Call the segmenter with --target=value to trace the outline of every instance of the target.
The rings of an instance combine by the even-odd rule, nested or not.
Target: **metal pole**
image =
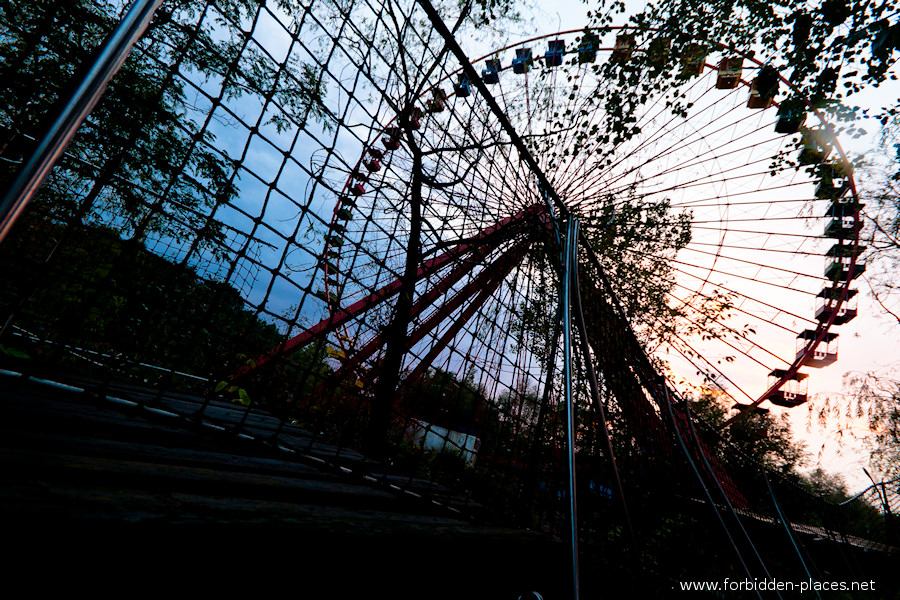
[[[571,279],[573,283],[572,298],[572,308],[581,341],[584,360],[585,373],[589,384],[589,388],[594,405],[594,409],[601,422],[600,431],[602,435],[606,452],[609,458],[611,471],[622,508],[635,556],[639,561],[639,549],[627,505],[609,432],[609,428],[605,409],[600,394],[598,381],[591,356],[591,349],[585,322],[580,290],[579,271],[576,253]]]
[[[777,514],[789,538],[796,553],[807,576],[809,581],[813,581],[812,575],[802,555],[800,548],[797,543],[793,534],[791,524],[788,522],[781,509],[767,475],[765,468],[761,469],[762,474]],[[814,589],[818,598],[822,599],[818,590]]]
[[[564,357],[565,403],[567,418],[567,435],[569,482],[568,488],[570,521],[574,600],[580,600],[580,586],[578,540],[578,527],[576,493],[575,436],[575,414],[572,390],[572,378],[571,321],[570,308],[571,286],[578,226],[577,220],[570,216],[568,222],[566,241],[564,248],[562,299],[562,317],[564,337]]]
[[[0,244],[4,240],[15,222],[35,194],[71,141],[80,126],[93,109],[103,94],[110,80],[123,64],[135,42],[142,36],[162,0],[134,0],[124,17],[106,39],[90,69],[67,100],[33,153],[26,162],[0,203]]]

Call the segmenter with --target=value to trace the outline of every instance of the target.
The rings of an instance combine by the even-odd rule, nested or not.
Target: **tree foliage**
[[[699,43],[709,49],[720,43],[754,57],[773,67],[790,82],[790,89],[782,87],[778,100],[792,99],[812,109],[820,109],[848,122],[848,130],[856,131],[852,121],[862,111],[849,104],[849,97],[858,92],[897,77],[889,71],[900,51],[900,26],[897,19],[898,6],[895,1],[875,2],[868,0],[815,0],[801,4],[786,1],[762,2],[751,0],[681,0],[674,2],[648,2],[643,10],[629,20],[635,32],[645,40],[664,36],[671,44],[671,52],[654,56],[648,53],[642,62],[651,68],[644,70],[613,63],[608,66],[609,75],[621,77],[622,89],[628,91],[619,101],[611,97],[607,100],[622,108],[623,119],[650,94],[674,89],[673,84],[683,77],[680,62],[690,51],[690,45]],[[593,23],[600,27],[609,26],[616,14],[625,11],[625,4],[617,0],[593,2]],[[896,112],[896,106],[885,106],[877,113],[881,119]]]
[[[801,4],[786,1],[760,2],[753,0],[679,0],[675,2],[650,2],[630,19],[624,33],[631,32],[642,51],[625,60],[611,60],[593,67],[602,79],[616,84],[596,87],[594,104],[606,114],[603,138],[616,145],[640,133],[636,118],[642,107],[662,96],[673,112],[683,114],[690,107],[679,86],[690,76],[683,69],[686,58],[710,55],[709,62],[727,55],[729,49],[763,61],[759,76],[770,72],[774,98],[784,108],[806,113],[819,111],[836,124],[835,131],[860,136],[867,133],[859,124],[858,118],[872,113],[886,125],[899,108],[892,104],[868,111],[853,105],[854,94],[897,78],[890,68],[900,55],[900,22],[897,3],[865,0],[817,0]],[[876,195],[880,218],[876,227],[884,237],[897,241],[896,230],[897,213],[892,177],[883,179]],[[589,1],[592,28],[599,34],[610,32],[619,14],[626,12],[625,4],[617,0]],[[882,145],[893,157],[897,154],[894,126],[886,131],[892,141]],[[779,82],[775,75],[782,75],[790,85]],[[787,156],[778,156],[777,161],[791,161]]]
[[[305,126],[310,117],[326,124],[330,116],[322,101],[324,90],[315,67],[306,63],[277,66],[255,46],[247,44],[244,23],[257,7],[252,0],[231,0],[218,11],[201,4],[172,1],[163,2],[143,39],[133,51],[70,146],[59,167],[35,202],[60,219],[90,222],[95,219],[116,227],[123,235],[142,240],[151,233],[181,239],[197,236],[199,245],[221,253],[222,225],[209,217],[212,208],[235,199],[237,191],[232,157],[212,147],[215,138],[201,119],[205,117],[192,106],[187,82],[221,81],[221,96],[216,103],[249,95],[264,97],[281,106],[276,127]],[[0,7],[0,77],[5,82],[0,94],[0,157],[0,184],[8,183],[62,101],[91,64],[96,51],[118,21],[119,2],[57,1],[6,1]],[[284,0],[284,8],[299,9],[299,4]]]
[[[629,28],[646,51],[627,62],[610,61],[600,67],[604,76],[618,82],[613,91],[602,91],[598,100],[612,120],[609,130],[618,139],[626,139],[639,133],[632,116],[650,99],[663,96],[675,112],[689,108],[677,85],[684,77],[681,62],[700,46],[701,54],[716,52],[722,57],[731,49],[762,61],[759,76],[770,66],[790,84],[775,81],[775,99],[784,109],[811,113],[818,110],[833,126],[835,132],[861,137],[869,134],[861,117],[874,117],[883,127],[879,147],[854,161],[860,198],[866,205],[866,243],[878,268],[868,270],[875,301],[897,321],[895,273],[900,266],[898,186],[900,158],[896,96],[888,96],[891,104],[865,108],[857,106],[858,94],[897,79],[894,67],[900,54],[900,6],[896,1],[846,0],[814,0],[800,4],[786,1],[760,2],[753,0],[680,0],[673,2],[650,2],[629,20]],[[870,374],[847,378],[847,399],[820,402],[815,409],[822,418],[833,418],[847,432],[855,420],[864,418],[872,429],[872,459],[884,469],[898,462],[895,439],[898,420],[896,383],[891,377]],[[619,0],[591,1],[592,26],[605,31],[626,8]],[[650,45],[658,39],[667,39],[672,50],[666,54],[650,52]],[[747,423],[763,417],[755,415]]]
[[[455,431],[472,432],[479,430],[494,412],[485,398],[484,392],[475,382],[471,373],[461,379],[449,372],[439,369],[433,369],[415,382],[402,396],[400,410],[417,419]]]
[[[251,42],[261,3],[251,0],[206,3],[162,2],[143,38],[138,42],[1,251],[5,285],[0,296],[3,318],[14,313],[14,325],[38,337],[119,358],[207,376],[218,370],[221,377],[275,345],[282,338],[277,329],[246,308],[240,293],[228,283],[205,279],[185,263],[178,266],[146,250],[148,237],[174,245],[189,245],[196,256],[220,258],[234,251],[226,237],[227,226],[213,216],[217,208],[237,199],[240,163],[210,131],[210,121],[222,118],[221,106],[251,98],[269,107],[258,126],[269,125],[277,131],[307,128],[312,121],[325,130],[333,128],[333,117],[323,102],[326,91],[318,64],[293,59],[279,64],[260,44]],[[99,48],[122,16],[122,2],[78,0],[24,2],[13,0],[0,4],[0,177],[0,187],[10,182],[65,99],[92,64]],[[328,370],[319,356],[301,369],[284,367],[277,378],[289,395],[313,388],[303,369],[321,374]],[[303,4],[294,0],[278,0],[276,8],[296,19],[303,15]],[[217,89],[218,97],[199,92]],[[30,347],[25,355],[44,352]]]
[[[16,326],[37,339],[75,346],[88,357],[96,353],[115,359],[127,357],[127,368],[141,362],[207,377],[213,364],[225,370],[239,367],[241,356],[259,355],[280,340],[279,332],[247,310],[237,290],[228,284],[201,279],[193,269],[174,264],[143,249],[127,257],[127,267],[116,273],[111,267],[125,255],[125,244],[113,229],[91,227],[73,234],[73,243],[58,251],[48,273],[57,285],[42,287],[33,293],[17,315]],[[28,215],[21,225],[21,234],[10,238],[0,248],[0,273],[4,282],[0,295],[0,308],[5,315],[28,289],[32,271],[38,268],[61,230],[61,226]],[[25,346],[27,352],[37,357],[50,350],[38,344]],[[145,372],[138,368],[135,373],[146,376]]]
[[[829,474],[820,467],[817,467],[801,480],[806,487],[818,495],[822,496],[828,501],[835,504],[841,503],[849,498],[846,486],[840,476]]]
[[[818,399],[810,408],[812,415],[822,424],[830,423],[838,429],[840,435],[855,438],[862,437],[869,450],[872,467],[886,480],[900,476],[900,381],[897,376],[897,367],[884,371],[860,373],[856,372],[846,373],[844,380],[844,393]]]
[[[737,422],[733,426],[721,431],[724,441],[734,445],[744,454],[753,458],[760,464],[784,474],[797,474],[797,469],[805,462],[806,452],[803,444],[793,438],[792,431],[786,415],[775,416],[767,411],[755,411],[748,417]],[[721,425],[733,411],[730,400],[724,393],[714,388],[703,388],[691,404],[691,409],[712,426]]]
[[[882,311],[900,325],[900,288],[896,281],[896,274],[900,269],[900,115],[894,115],[885,124],[876,147],[857,158],[857,184],[865,207],[862,213],[866,221],[863,237],[868,249],[868,271],[866,277],[874,299]]]
[[[900,115],[894,113],[885,121],[878,144],[874,150],[856,158],[857,180],[861,199],[865,205],[863,212],[865,223],[861,241],[868,246],[866,282],[875,304],[873,314],[880,313],[892,322],[894,332],[900,325],[900,287],[897,282],[897,274],[900,270]],[[900,476],[900,386],[897,379],[898,364],[881,371],[845,373],[843,394],[817,398],[810,408],[816,415],[819,422],[831,424],[847,437],[863,437],[869,450],[872,468],[886,479]]]
[[[618,300],[638,335],[648,345],[665,337],[684,312],[684,307],[672,305],[669,294],[675,285],[675,274],[669,263],[690,240],[690,213],[686,211],[675,212],[668,202],[647,203],[632,187],[623,194],[603,198],[584,217],[585,240],[599,253],[602,265],[617,293]]]

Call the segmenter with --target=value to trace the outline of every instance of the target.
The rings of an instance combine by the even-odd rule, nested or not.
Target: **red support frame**
[[[484,303],[487,298],[499,285],[517,263],[521,260],[534,241],[530,239],[516,245],[485,267],[467,284],[445,303],[441,305],[422,323],[408,335],[405,347],[407,351],[422,339],[461,306],[466,300],[482,291],[466,310],[471,314]],[[471,265],[465,264],[456,269],[432,288],[414,304],[412,314],[417,315],[422,313],[425,307],[446,291],[467,272],[471,270]],[[337,371],[338,376],[347,370],[353,370],[378,350],[384,343],[383,335],[379,334],[360,350]]]
[[[251,363],[243,366],[234,373],[235,378],[242,377],[278,356],[282,356],[298,350],[316,339],[321,338],[333,332],[351,320],[369,311],[399,292],[402,286],[402,281],[398,278],[388,284],[345,308],[338,309],[320,322],[294,337],[280,344],[259,357]],[[471,252],[493,248],[509,236],[501,234],[515,231],[518,225],[530,218],[546,215],[547,209],[545,204],[534,204],[528,207],[469,238],[437,257],[424,261],[416,272],[415,281],[417,282],[437,272],[442,268]]]
[[[457,319],[431,348],[407,378],[410,383],[421,377],[434,361],[442,350],[447,347],[452,340],[475,313],[494,292],[515,264],[511,263],[507,269],[500,273],[495,273],[479,290],[473,301],[467,306]]]

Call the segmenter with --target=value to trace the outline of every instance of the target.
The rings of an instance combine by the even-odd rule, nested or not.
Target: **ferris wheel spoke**
[[[738,291],[717,283],[717,288],[735,296],[752,302],[773,310],[778,314],[784,314],[793,318],[815,326],[817,322],[813,320],[772,304],[743,292]],[[747,315],[764,321],[791,333],[795,333],[794,329],[780,324],[769,318],[765,318],[753,313],[747,311],[739,307],[735,307],[735,309]],[[692,274],[686,271],[678,270],[678,273],[685,276],[705,281],[705,279]],[[712,297],[691,288],[683,288],[701,295],[706,298],[712,299]]]
[[[616,179],[610,183],[627,178],[653,162],[663,160],[668,156],[689,148],[700,140],[714,135],[720,131],[706,132],[696,129],[688,136],[681,136],[675,141],[670,142],[670,146],[656,152],[636,165],[616,175]],[[720,160],[729,153],[717,153],[719,149],[726,148],[734,144],[735,139],[727,139],[717,147],[706,145],[704,152],[698,155],[692,147],[691,159],[695,162],[689,165],[695,166],[704,162],[695,159],[708,155]],[[665,139],[666,135],[670,135],[683,126],[674,116],[670,122],[676,123],[676,127],[670,130],[661,129],[649,137],[636,148],[627,150],[630,154],[637,155],[651,145],[656,138]],[[653,176],[662,176],[671,172],[663,171]],[[678,169],[684,168],[688,165],[679,162]],[[762,126],[754,131],[763,131]],[[740,151],[732,148],[732,153]],[[781,138],[772,138],[776,140]],[[732,125],[723,128],[731,127]]]
[[[718,151],[732,145],[730,141],[717,148],[711,148],[707,149],[708,159],[703,159],[704,155],[695,156],[693,162],[680,162],[676,165],[656,172],[649,176],[642,179],[644,183],[657,179],[670,177],[682,171],[692,170],[706,164],[707,160],[722,161],[730,155],[741,153],[753,148],[758,144],[722,152]],[[741,171],[749,166],[773,160],[773,156],[763,156],[755,160],[748,162],[744,161],[739,165],[723,170],[716,171],[715,177],[723,176],[732,171]],[[699,178],[693,181],[689,181],[670,188],[663,188],[658,191],[652,191],[647,194],[667,192],[679,189],[685,186],[694,187],[689,184],[701,182],[705,178]],[[656,156],[634,168],[633,173],[663,158],[663,156]],[[744,175],[750,177],[771,174],[771,168],[761,172],[746,174]],[[613,195],[625,188],[610,188]],[[774,138],[759,142],[763,144],[773,141],[779,138]],[[628,173],[619,178],[622,179],[631,173]]]
[[[758,402],[761,395],[752,393],[774,364],[796,370],[804,359],[788,357],[770,334],[798,336],[798,326],[824,331],[832,324],[802,309],[828,289],[848,286],[816,264],[840,250],[824,250],[822,245],[846,242],[809,230],[825,223],[832,198],[814,187],[819,169],[800,166],[792,153],[803,149],[803,139],[774,132],[775,110],[748,108],[746,80],[735,91],[716,88],[716,69],[709,65],[670,93],[655,94],[634,113],[634,131],[607,132],[606,100],[616,93],[617,77],[603,77],[599,65],[578,63],[571,50],[560,65],[539,57],[529,70],[487,64],[483,80],[501,113],[462,79],[454,58],[420,77],[413,71],[393,80],[394,97],[384,102],[358,161],[345,160],[330,171],[331,180],[347,179],[342,194],[357,190],[352,219],[336,205],[330,228],[342,234],[324,253],[340,258],[325,278],[343,291],[345,303],[358,303],[401,278],[410,244],[420,244],[423,265],[467,245],[473,250],[416,279],[399,380],[412,401],[414,387],[448,372],[489,400],[543,386],[560,365],[544,356],[556,294],[557,227],[543,207],[550,192],[563,199],[562,213],[572,212],[610,275],[612,300],[624,308],[626,321],[615,320],[613,337],[638,336],[657,359],[666,347],[708,383],[710,374],[736,396]],[[385,315],[363,320],[358,315],[343,325],[357,332],[336,372],[338,379],[381,368]],[[421,236],[416,241],[408,212],[413,192],[421,194]],[[417,37],[415,43],[435,60],[443,50],[430,48],[433,32]],[[381,168],[360,175],[376,145]],[[483,237],[491,226],[507,222],[503,240]],[[418,121],[402,131],[398,123],[415,106]],[[478,66],[512,51],[511,47],[478,58]],[[605,369],[616,369],[617,357],[596,355]],[[395,17],[384,16],[386,30],[396,30]],[[536,38],[547,43],[579,32]],[[402,49],[396,60],[409,60],[411,50]],[[342,314],[340,306],[327,306],[330,316]],[[323,335],[340,343],[333,329]],[[646,72],[637,85],[650,86]],[[424,183],[415,191],[413,174]],[[540,187],[544,176],[554,190]]]
[[[714,286],[729,293],[746,299],[788,315],[793,318],[802,320],[813,325],[817,324],[817,322],[807,317],[802,316],[766,302],[758,298],[719,283]],[[673,271],[680,275],[692,278],[702,282],[707,282],[709,278],[708,274],[702,277],[684,269],[673,267]],[[793,292],[802,294],[812,297],[817,296],[814,292],[792,288],[788,286],[760,281],[760,283],[766,283],[771,286],[779,287]],[[671,260],[648,254],[644,255],[660,263],[665,263]],[[685,289],[702,295],[710,299],[711,297],[702,293],[695,289],[685,287]],[[792,329],[779,325],[775,322],[769,321],[774,325],[781,327],[787,331],[793,331]],[[672,261],[676,264],[685,264],[688,266],[694,266],[689,264],[678,261]],[[728,273],[717,273],[724,277]],[[742,278],[757,281],[752,278],[741,277]]]
[[[687,351],[683,348],[673,345],[672,347],[692,368],[696,369],[696,373],[703,378],[703,384],[712,384],[723,394],[739,405],[740,401],[720,383],[717,381],[717,377],[710,377],[710,370],[715,372],[716,375],[721,375],[720,371],[707,363],[707,369],[699,365],[691,356],[697,356],[702,362],[706,363],[706,361],[702,361],[702,357],[697,354],[687,346]],[[742,395],[751,400],[754,399],[738,387],[734,386],[738,391],[742,392]],[[723,376],[723,379],[729,379]]]
[[[823,259],[827,256],[820,252],[810,252],[793,249],[781,249],[760,247],[744,246],[739,246],[727,244],[718,244],[692,241],[689,246],[707,246],[740,250],[748,250],[756,252],[786,253],[798,256],[812,256]],[[772,234],[766,231],[766,235],[772,235]],[[727,258],[723,254],[723,258]]]
[[[774,310],[776,315],[783,314],[798,320],[805,321],[815,326],[816,322],[754,297],[733,290],[718,284],[717,288],[761,306]],[[715,302],[721,302],[721,298],[710,295],[674,281],[674,286],[685,291],[685,298],[680,298],[670,291],[666,294],[676,301],[677,306],[692,307],[689,297],[701,297],[704,301]],[[752,312],[740,306],[732,305],[728,309],[741,313],[756,322],[769,324],[791,333],[796,333],[794,329],[777,322],[772,317]],[[718,326],[737,335],[779,361],[788,362],[747,337],[745,333],[737,330],[720,320]],[[678,273],[698,279],[702,278],[679,269]],[[661,330],[667,329],[663,323],[652,326]],[[679,318],[691,320],[689,316],[685,314]],[[667,283],[660,281],[657,285],[664,285]]]
[[[689,250],[693,252],[708,256],[714,256],[720,259],[758,267],[765,269],[789,274],[794,276],[811,278],[821,281],[829,281],[826,277],[797,271],[776,266],[769,264],[757,262],[726,255],[721,253],[710,252],[693,248],[696,243],[691,243],[684,248],[684,250]],[[716,245],[720,248],[724,248],[728,246],[724,245]],[[725,273],[729,272],[725,270],[716,272]],[[812,254],[815,256],[820,256],[824,258],[824,255]],[[796,252],[799,256],[803,252]],[[758,251],[761,249],[753,249]]]
[[[718,269],[710,268],[706,266],[674,259],[665,259],[668,262],[675,265],[697,269],[724,277],[732,277],[752,281],[756,281],[768,285],[794,291],[796,288],[783,284],[774,283],[766,280],[758,280],[752,277]],[[626,252],[646,257],[655,258],[654,254],[634,249],[626,249]],[[802,273],[790,273],[792,274],[818,280],[826,278]],[[805,291],[807,295],[815,296],[815,292]],[[769,267],[774,270],[790,271],[774,267]],[[708,253],[704,252],[704,254],[715,256],[715,253]],[[764,265],[755,264],[755,266],[768,266]],[[662,262],[664,259],[657,259]]]
[[[716,325],[733,336],[742,340],[751,346],[779,361],[787,364],[791,363],[747,336],[747,331],[741,331],[729,325],[722,320],[716,320]],[[779,325],[770,319],[750,312],[737,307],[731,307],[730,309],[741,313],[756,321],[782,327],[787,331],[794,332],[789,328]],[[719,334],[714,330],[706,327],[687,316],[686,318],[694,328],[705,331],[709,335],[719,340]],[[722,338],[722,342],[764,367],[768,368],[745,350],[734,347],[726,340]],[[681,306],[690,306],[690,302],[670,292],[667,294]],[[708,300],[717,300],[711,296],[703,296]],[[686,290],[691,296],[696,294],[691,290]]]

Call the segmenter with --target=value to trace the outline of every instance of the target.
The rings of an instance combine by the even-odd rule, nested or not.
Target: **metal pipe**
[[[608,423],[604,406],[600,396],[600,390],[598,380],[591,356],[591,350],[584,315],[580,291],[579,274],[576,248],[575,252],[572,279],[573,286],[572,295],[572,308],[582,347],[582,353],[584,357],[584,365],[595,412],[601,424],[600,431],[603,437],[604,449],[608,457],[613,478],[622,508],[626,526],[629,534],[635,558],[639,561],[640,555],[639,548],[630,517],[610,435]]]
[[[24,165],[0,203],[0,243],[2,243],[16,221],[64,152],[80,126],[101,98],[109,82],[124,62],[133,46],[145,31],[162,0],[134,0],[124,17],[106,39],[90,69],[65,103],[41,141]]]
[[[564,358],[565,404],[567,416],[567,432],[569,487],[569,502],[574,600],[580,600],[580,586],[578,540],[578,527],[576,493],[575,436],[575,414],[572,390],[572,375],[571,322],[570,305],[572,277],[578,226],[577,220],[570,216],[568,222],[566,241],[564,248],[562,299],[562,316],[564,339]]]
[[[658,385],[661,389],[661,396],[673,431],[684,456],[704,493],[708,503],[714,512],[728,539],[749,581],[755,579],[748,567],[726,523],[689,451],[678,426],[670,397],[668,384],[664,376],[658,376]],[[762,596],[759,590],[755,590],[757,596],[762,600]]]
[[[761,471],[772,501],[778,516],[787,534],[809,580],[813,581],[812,575],[804,559],[801,551],[793,534],[791,525],[788,521],[783,513],[777,500],[764,467]],[[821,600],[821,596],[818,590],[814,588],[817,597]]]

